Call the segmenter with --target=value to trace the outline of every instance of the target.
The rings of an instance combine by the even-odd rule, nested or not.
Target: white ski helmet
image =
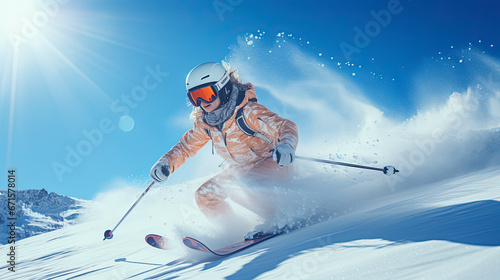
[[[213,62],[207,62],[199,65],[193,68],[188,74],[186,78],[186,89],[188,92],[194,89],[202,87],[206,85],[214,85],[215,87],[220,93],[221,102],[224,103],[229,99],[229,95],[225,95],[226,91],[221,91],[221,89],[227,86],[230,93],[232,87],[229,75],[225,69],[221,64]]]

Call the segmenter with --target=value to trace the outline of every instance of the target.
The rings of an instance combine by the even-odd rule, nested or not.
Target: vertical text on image
[[[10,246],[8,247],[7,262],[10,265],[6,268],[11,272],[15,272],[16,266],[16,257],[17,259],[16,250],[16,219],[17,221],[16,212],[16,193],[15,189],[16,185],[16,173],[14,169],[10,169],[6,172],[8,173],[7,180],[7,214],[8,212],[7,218],[8,222],[6,226],[7,228],[6,232],[8,232],[8,243]]]

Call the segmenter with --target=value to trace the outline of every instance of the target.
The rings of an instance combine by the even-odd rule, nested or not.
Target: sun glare
[[[57,31],[54,27],[59,22],[62,7],[69,0],[2,0],[0,3],[0,62],[5,70],[1,75],[2,85],[0,94],[0,98],[7,104],[6,108],[9,112],[8,117],[7,148],[7,163],[9,160],[13,138],[14,124],[14,118],[21,112],[15,108],[18,100],[24,96],[24,92],[19,92],[18,85],[25,84],[30,75],[40,66],[44,69],[37,73],[43,74],[52,68],[62,64],[56,62],[55,57],[52,51],[48,50],[44,34],[47,28]],[[48,81],[58,77],[46,77],[47,84],[53,84],[54,81]],[[47,63],[42,64],[38,63],[38,59],[45,59]]]
[[[123,35],[114,33],[112,28],[102,28],[117,18],[112,16],[112,12],[104,17],[100,14],[96,15],[86,10],[85,1],[80,2],[67,0],[0,0],[0,67],[4,70],[0,75],[0,98],[4,109],[9,111],[7,143],[7,158],[9,158],[14,136],[14,118],[27,112],[17,108],[19,103],[25,104],[34,100],[41,100],[47,102],[47,108],[56,108],[59,115],[69,122],[79,120],[81,115],[70,108],[82,108],[79,110],[94,110],[94,104],[105,108],[113,100],[96,80],[95,72],[102,71],[106,74],[115,75],[106,69],[105,64],[111,63],[103,54],[114,48],[122,48],[151,55],[140,48],[123,42]],[[120,128],[124,131],[131,131],[134,125],[133,118],[122,118]],[[93,64],[102,68],[89,72]]]
[[[38,7],[37,0],[9,0],[0,2],[0,11],[3,24],[3,30],[7,35],[10,33],[17,33],[23,30],[22,28],[26,21],[30,21],[34,13]]]

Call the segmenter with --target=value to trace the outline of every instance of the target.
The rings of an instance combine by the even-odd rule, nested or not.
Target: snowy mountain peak
[[[87,201],[57,194],[53,192],[49,193],[44,189],[39,190],[33,189],[28,190],[21,190],[16,192],[16,236],[17,240],[61,228],[65,226],[77,223],[78,217],[82,214],[85,207],[88,202]],[[8,213],[2,211],[0,214],[0,225],[3,229],[0,233],[0,244],[7,244],[8,228],[4,225],[7,223]],[[0,205],[7,205],[7,191],[0,191]]]

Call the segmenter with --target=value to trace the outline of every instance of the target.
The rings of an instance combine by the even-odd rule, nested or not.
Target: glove
[[[286,166],[292,163],[295,159],[295,152],[293,148],[288,144],[280,144],[278,145],[277,145],[273,152],[273,160],[277,162],[278,165],[282,166]]]
[[[157,182],[161,182],[165,181],[168,177],[170,173],[168,163],[164,160],[160,159],[151,169],[150,174],[151,178]]]

